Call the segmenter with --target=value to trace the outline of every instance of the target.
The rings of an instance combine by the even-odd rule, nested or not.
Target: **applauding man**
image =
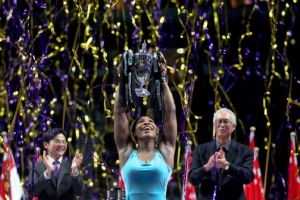
[[[230,109],[222,108],[217,110],[213,118],[213,122],[216,138],[216,140],[198,146],[194,149],[193,158],[188,177],[190,182],[195,186],[201,185],[198,198],[202,200],[209,200],[213,199],[220,200],[245,200],[246,198],[244,192],[243,185],[248,184],[254,179],[253,168],[253,151],[247,146],[237,142],[231,138],[232,133],[236,127],[236,116]]]
[[[34,187],[33,192],[35,196],[42,200],[64,200],[66,199],[71,200],[75,199],[75,196],[79,196],[85,194],[85,187],[83,183],[83,180],[78,169],[82,162],[83,158],[82,153],[76,153],[74,158],[73,158],[72,162],[64,159],[63,156],[67,149],[66,132],[61,129],[53,129],[46,132],[43,136],[43,148],[45,149],[43,153],[43,160],[36,163],[34,170]]]

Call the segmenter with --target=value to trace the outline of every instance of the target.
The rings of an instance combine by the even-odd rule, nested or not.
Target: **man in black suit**
[[[83,159],[82,153],[76,153],[74,158],[73,158],[72,162],[64,159],[63,156],[67,149],[66,132],[61,129],[53,129],[46,132],[43,136],[43,148],[46,149],[43,153],[43,160],[36,163],[34,169],[34,181],[33,196],[38,197],[39,200],[71,200],[75,199],[75,195],[79,196],[84,194],[86,189],[81,176],[78,169]]]
[[[214,141],[203,144],[196,147],[193,152],[193,158],[188,176],[189,181],[195,186],[201,184],[198,199],[201,200],[245,200],[246,198],[244,193],[243,184],[249,184],[254,179],[253,166],[254,155],[252,150],[247,146],[237,142],[230,138],[236,127],[236,116],[230,109],[222,108],[215,112],[213,121],[216,139]]]

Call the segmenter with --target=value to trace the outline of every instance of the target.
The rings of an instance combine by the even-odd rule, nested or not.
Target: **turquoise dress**
[[[146,163],[139,159],[137,149],[134,149],[129,156],[121,171],[123,180],[125,185],[126,200],[166,200],[166,191],[168,182],[172,173],[172,169],[165,161],[159,150],[156,150],[155,154],[153,158],[150,162]]]

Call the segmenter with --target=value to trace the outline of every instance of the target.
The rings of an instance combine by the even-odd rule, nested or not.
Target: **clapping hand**
[[[206,165],[204,165],[205,170],[208,171],[214,166],[214,155],[212,155],[209,159]]]
[[[221,151],[215,152],[209,159],[209,160],[205,166],[204,166],[206,170],[207,171],[214,167],[215,163],[216,164],[216,168],[223,168],[226,162],[225,156],[225,152],[223,150],[219,150]]]
[[[46,168],[46,174],[49,178],[51,173],[51,172],[53,169],[53,164],[51,163],[49,155],[48,156],[45,149],[43,152],[43,162]]]
[[[73,158],[71,168],[73,176],[74,175],[78,173],[78,168],[81,164],[83,159],[83,155],[80,153],[75,153],[75,157]]]
[[[225,167],[227,162],[226,159],[225,153],[222,149],[218,152],[216,152],[216,162],[215,160],[216,164],[216,166],[219,170],[219,168],[223,168]]]

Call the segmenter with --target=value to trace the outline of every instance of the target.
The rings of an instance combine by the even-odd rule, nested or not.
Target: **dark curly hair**
[[[137,122],[144,116],[141,116],[137,118],[130,124],[129,129],[129,134],[132,140],[136,143],[137,143],[137,142],[134,136],[133,135],[133,130],[134,132],[137,124]]]

